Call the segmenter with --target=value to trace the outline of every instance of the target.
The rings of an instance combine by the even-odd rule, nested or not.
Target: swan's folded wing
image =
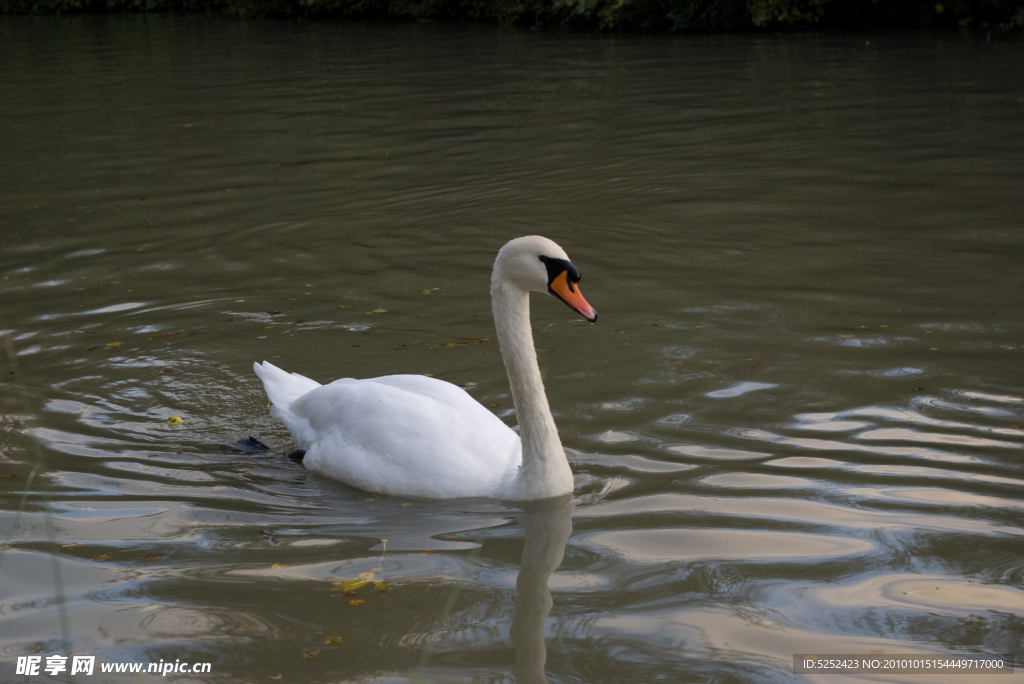
[[[293,403],[293,411],[305,417],[317,438],[304,463],[312,470],[371,491],[438,497],[487,495],[513,473],[520,460],[519,437],[465,391],[453,385],[421,376],[391,376],[366,380],[343,379],[309,392]]]

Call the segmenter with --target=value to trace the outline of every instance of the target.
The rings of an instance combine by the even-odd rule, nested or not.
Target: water
[[[176,681],[543,682],[844,682],[842,677],[792,674],[793,653],[1019,653],[1024,641],[1024,402],[1021,199],[1024,195],[1024,83],[1020,43],[922,35],[643,38],[542,35],[478,28],[277,24],[157,18],[5,19],[0,22],[1,189],[0,318],[22,370],[1,375],[0,502],[6,546],[0,564],[0,645],[6,682],[18,655],[95,654],[100,662],[210,661],[211,675],[176,675]],[[319,380],[421,372],[460,384],[511,424],[511,402],[490,319],[487,281],[494,253],[508,238],[534,232],[558,240],[583,272],[583,291],[602,316],[593,327],[551,299],[534,297],[536,343],[552,407],[578,479],[573,500],[523,507],[489,501],[434,502],[373,496],[311,474],[280,456],[229,453],[218,445],[253,434],[279,451],[292,449],[287,432],[271,419],[251,362],[264,359]],[[387,587],[338,585],[366,573]],[[908,674],[869,681],[919,681]]]

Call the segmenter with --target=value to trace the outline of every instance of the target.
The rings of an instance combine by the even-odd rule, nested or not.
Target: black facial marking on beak
[[[548,276],[548,292],[557,298],[592,323],[597,320],[597,312],[587,303],[576,284],[581,280],[581,275],[578,269],[570,262],[564,259],[547,257],[542,255],[538,258],[545,264]]]
[[[577,267],[569,261],[565,259],[553,258],[542,255],[539,258],[541,262],[545,264],[547,270],[549,287],[555,278],[564,272],[568,272],[568,281],[571,283],[578,283],[581,279],[581,275]]]

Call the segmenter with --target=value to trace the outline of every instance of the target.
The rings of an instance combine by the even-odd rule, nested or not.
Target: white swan
[[[253,364],[273,405],[271,415],[286,424],[298,448],[306,450],[303,463],[307,469],[367,491],[385,494],[431,498],[490,497],[512,500],[542,499],[573,492],[573,476],[551,415],[537,361],[529,315],[529,291],[550,292],[593,323],[598,316],[576,287],[581,275],[558,244],[539,235],[513,239],[498,252],[492,275],[491,295],[498,340],[509,379],[520,429],[518,435],[461,388],[443,381],[418,375],[395,375],[363,380],[344,378],[323,386],[299,374],[290,374],[266,362]]]

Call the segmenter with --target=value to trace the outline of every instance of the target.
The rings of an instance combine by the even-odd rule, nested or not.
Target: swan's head
[[[585,300],[579,290],[580,273],[561,247],[551,240],[540,236],[525,236],[510,241],[499,251],[494,268],[494,280],[508,282],[527,290],[546,292],[556,297],[592,323],[597,320],[597,312]]]

